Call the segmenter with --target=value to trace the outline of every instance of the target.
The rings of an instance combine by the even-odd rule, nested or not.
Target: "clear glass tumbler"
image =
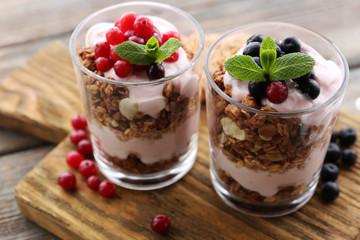
[[[344,91],[349,79],[349,72],[346,60],[338,48],[323,36],[307,29],[290,24],[271,22],[269,23],[258,23],[237,28],[224,34],[212,44],[205,58],[206,90],[206,100],[209,131],[211,180],[216,191],[226,203],[241,212],[252,215],[264,217],[273,217],[288,214],[302,207],[312,197],[319,179],[319,175],[332,131],[344,96]],[[224,81],[226,73],[223,67],[223,62],[234,55],[246,44],[246,39],[255,34],[261,34],[277,40],[281,40],[289,36],[294,36],[313,48],[327,60],[332,62],[333,69],[339,73],[339,86],[329,98],[317,105],[300,110],[292,110],[293,106],[289,106],[289,111],[279,111],[269,110],[269,106],[256,107],[256,101],[246,96],[241,99],[235,99],[228,95],[233,95],[234,91],[228,88]],[[320,62],[315,67],[315,76],[319,72]],[[326,86],[319,91],[328,91]]]
[[[100,171],[111,181],[126,188],[140,190],[148,190],[160,188],[170,185],[183,177],[191,168],[196,158],[197,144],[197,131],[199,118],[201,85],[199,79],[202,69],[202,65],[199,60],[204,48],[204,35],[200,26],[196,20],[188,14],[180,9],[164,4],[149,2],[129,2],[108,7],[92,14],[82,21],[75,29],[70,40],[70,51],[88,121],[89,130],[94,151],[94,156]],[[140,16],[147,16],[156,24],[162,24],[176,30],[180,35],[183,46],[179,54],[186,54],[187,60],[180,68],[160,79],[149,81],[146,77],[146,72],[133,74],[144,74],[144,81],[119,81],[104,77],[95,73],[93,49],[86,46],[88,30],[95,24],[105,22],[112,23],[126,12],[135,12]]]

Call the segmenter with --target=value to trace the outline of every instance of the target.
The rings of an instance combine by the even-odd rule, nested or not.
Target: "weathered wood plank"
[[[270,219],[250,217],[237,212],[224,204],[212,189],[208,170],[209,164],[206,119],[204,108],[201,114],[199,141],[199,149],[194,167],[182,180],[164,189],[143,192],[118,188],[116,197],[111,199],[105,199],[87,187],[85,181],[78,172],[71,169],[67,166],[64,160],[66,153],[75,147],[67,140],[64,141],[37,165],[16,188],[15,193],[17,201],[22,212],[29,218],[48,230],[65,239],[196,239],[354,239],[359,235],[360,217],[360,190],[357,186],[360,182],[360,161],[352,168],[341,168],[341,175],[337,182],[341,190],[340,197],[332,204],[325,204],[320,201],[317,193],[304,208],[288,216]],[[169,232],[160,237],[151,231],[149,224],[153,216],[162,213],[169,215],[173,221],[173,226]],[[69,192],[63,191],[57,184],[57,177],[61,172],[70,170],[76,174],[78,181],[77,191]],[[339,129],[345,126],[353,126],[360,132],[360,117],[343,111],[335,127]],[[360,154],[360,139],[354,147]]]

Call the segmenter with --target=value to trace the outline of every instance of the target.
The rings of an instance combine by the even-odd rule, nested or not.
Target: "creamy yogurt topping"
[[[165,107],[165,98],[163,94],[164,83],[160,84],[157,84],[129,87],[129,97],[136,100],[138,104],[138,111],[149,115],[154,118],[156,118],[161,110]],[[190,70],[188,70],[172,80],[174,89],[182,95],[190,98],[194,96],[196,92],[198,80],[198,76]],[[99,42],[107,41],[105,35],[108,29],[114,27],[113,23],[102,22],[94,25],[88,30],[85,41],[87,46],[94,47]],[[184,49],[179,47],[179,60],[173,63],[162,62],[165,69],[165,76],[168,76],[179,71],[189,64],[189,60]],[[149,81],[146,72],[135,72],[125,78],[119,78],[115,73],[113,67],[110,70],[104,73],[106,78],[110,77],[119,82],[144,82]],[[158,17],[148,16],[153,22],[160,32],[164,32],[172,30],[177,31],[174,25],[167,21]]]
[[[314,176],[321,167],[326,152],[319,146],[312,149],[310,155],[304,163],[304,167],[299,169],[300,168],[295,167],[283,173],[271,173],[267,171],[256,170],[252,170],[245,167],[236,167],[236,163],[229,161],[227,157],[222,153],[221,149],[213,146],[211,154],[214,160],[215,168],[220,168],[229,173],[233,179],[237,181],[242,187],[256,192],[265,197],[270,197],[275,195],[280,189],[280,187],[292,184],[295,186],[303,185],[308,185],[314,178]],[[326,145],[325,149],[327,149]]]
[[[320,94],[316,99],[312,100],[306,98],[305,96],[295,89],[295,84],[292,80],[287,81],[288,91],[288,98],[283,102],[279,104],[272,103],[265,97],[261,100],[262,105],[270,106],[280,112],[288,112],[310,108],[321,104],[333,96],[340,87],[342,82],[340,68],[332,61],[324,59],[316,50],[302,42],[302,51],[313,57],[316,62],[314,69],[315,73],[315,79],[318,83],[320,87]],[[247,94],[249,94],[248,87],[248,81],[243,81],[236,79],[227,72],[224,74],[224,82],[225,86],[230,85],[232,86],[232,98],[235,100],[240,102],[243,97]],[[238,51],[238,54],[242,54],[243,48]]]

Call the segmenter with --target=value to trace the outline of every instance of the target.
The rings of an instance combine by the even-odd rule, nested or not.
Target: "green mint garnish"
[[[182,46],[182,44],[179,40],[175,38],[171,38],[167,41],[160,47],[158,41],[155,37],[152,37],[147,41],[146,45],[139,44],[132,41],[127,41],[120,44],[114,49],[115,53],[121,57],[121,58],[126,60],[133,64],[142,65],[148,65],[156,62],[160,62],[166,59],[172,55],[176,50]]]
[[[225,61],[224,66],[226,70],[234,77],[237,79],[252,81],[264,82],[268,80],[273,81],[281,81],[300,77],[311,71],[315,65],[315,60],[309,55],[302,53],[290,53],[276,59],[276,45],[273,39],[266,37],[261,44],[259,57],[262,67],[261,69],[250,56],[242,55],[237,55]]]

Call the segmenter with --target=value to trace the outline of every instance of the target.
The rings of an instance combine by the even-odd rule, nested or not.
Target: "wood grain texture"
[[[56,143],[64,139],[71,127],[69,120],[73,115],[82,112],[81,102],[79,97],[79,93],[67,47],[63,43],[57,42],[53,42],[41,51],[29,62],[2,82],[0,86],[0,99],[6,99],[6,102],[0,105],[0,126],[6,128],[11,129],[37,137],[44,140]]]
[[[24,215],[46,229],[64,239],[263,239],[356,239],[360,232],[360,166],[360,161],[356,166],[349,168],[341,168],[341,175],[337,182],[341,190],[340,197],[332,204],[325,204],[320,201],[317,193],[305,207],[294,213],[284,217],[268,219],[247,216],[237,212],[224,204],[212,188],[208,171],[209,165],[208,133],[204,108],[201,113],[201,121],[199,131],[199,149],[196,162],[192,170],[181,181],[163,189],[152,191],[136,191],[118,188],[116,196],[111,199],[105,199],[87,187],[85,181],[78,172],[69,168],[64,161],[67,152],[75,148],[67,139],[60,144],[18,184],[15,190],[15,195],[20,209]],[[169,215],[172,219],[173,226],[169,232],[161,236],[152,232],[149,226],[152,217],[160,213]],[[64,171],[73,171],[78,178],[78,186],[76,191],[68,192],[62,190],[57,183],[57,176]],[[336,126],[339,129],[345,126],[353,126],[360,132],[360,117],[343,112],[340,117]],[[360,155],[360,139],[354,147]]]

